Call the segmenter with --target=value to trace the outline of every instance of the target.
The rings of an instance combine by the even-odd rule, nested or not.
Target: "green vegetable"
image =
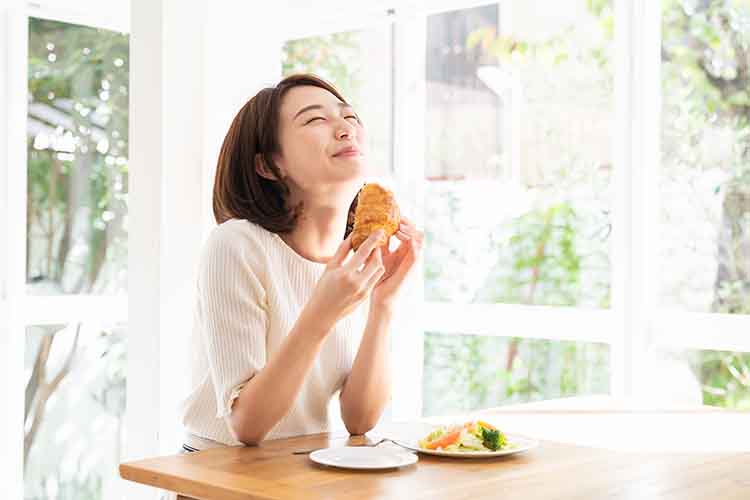
[[[505,435],[498,430],[492,430],[482,427],[481,426],[482,433],[482,437],[483,445],[487,448],[493,451],[497,451],[506,445],[506,439]]]

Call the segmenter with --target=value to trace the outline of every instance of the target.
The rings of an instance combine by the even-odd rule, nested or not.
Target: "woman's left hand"
[[[413,269],[420,253],[424,236],[422,232],[418,231],[413,223],[406,218],[401,217],[401,223],[395,236],[400,242],[399,246],[393,251],[389,250],[388,245],[381,247],[382,257],[385,272],[372,291],[371,300],[371,306],[392,306],[402,285]]]

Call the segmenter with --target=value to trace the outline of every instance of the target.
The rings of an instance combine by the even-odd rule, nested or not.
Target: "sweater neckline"
[[[278,233],[272,233],[273,236],[286,253],[290,254],[294,259],[308,266],[317,270],[321,270],[325,268],[326,264],[310,260],[302,256],[298,253],[283,240]]]

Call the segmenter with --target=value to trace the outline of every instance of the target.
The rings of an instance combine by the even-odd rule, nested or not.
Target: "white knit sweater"
[[[227,420],[233,402],[243,385],[255,375],[278,350],[283,340],[293,326],[326,265],[306,260],[291,249],[279,236],[245,220],[230,220],[215,228],[205,244],[198,275],[197,294],[192,341],[192,389],[182,407],[183,423],[189,435],[196,437],[200,447],[205,447],[205,440],[231,445],[240,444],[231,431]],[[341,387],[351,369],[366,321],[367,306],[363,303],[357,310],[339,322],[327,338],[291,410],[270,432],[268,439],[322,432],[329,428],[328,406],[332,397]]]

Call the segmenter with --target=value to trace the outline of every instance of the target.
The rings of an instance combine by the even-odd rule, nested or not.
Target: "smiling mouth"
[[[360,151],[356,150],[348,150],[335,154],[334,157],[354,157],[361,156],[361,155]]]

